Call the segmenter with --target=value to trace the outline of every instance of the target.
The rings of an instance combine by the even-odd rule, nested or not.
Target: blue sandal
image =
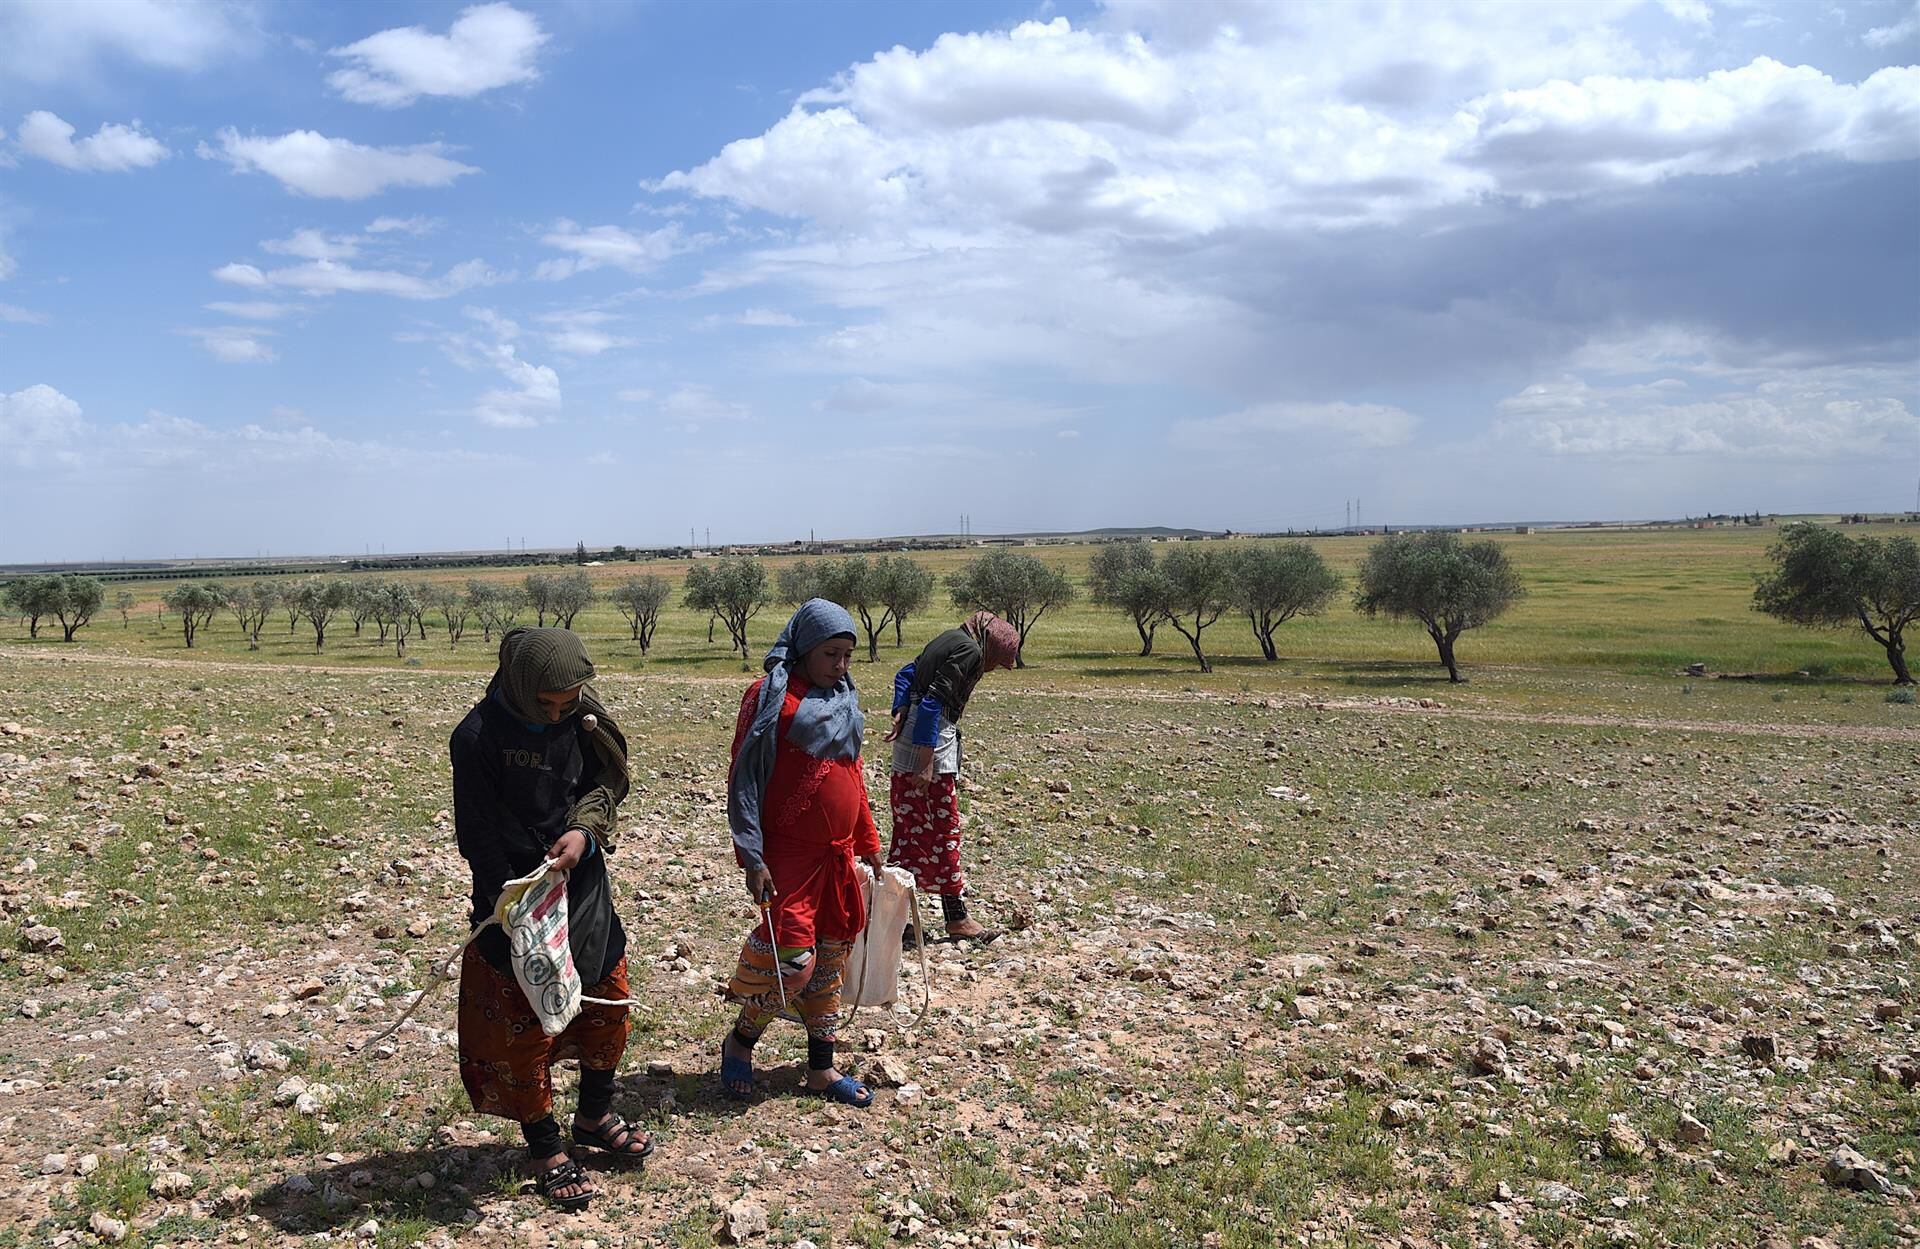
[[[734,1100],[743,1102],[753,1099],[756,1082],[751,1059],[736,1058],[728,1054],[723,1041],[719,1078],[724,1092]]]
[[[856,1108],[865,1108],[871,1105],[874,1099],[874,1093],[863,1084],[850,1076],[843,1075],[831,1084],[817,1089],[803,1085],[810,1094]]]

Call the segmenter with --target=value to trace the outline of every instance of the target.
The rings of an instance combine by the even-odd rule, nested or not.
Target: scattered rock
[[[1395,1099],[1380,1107],[1379,1120],[1383,1126],[1393,1128],[1405,1127],[1424,1119],[1424,1109],[1418,1102],[1408,1099]]]
[[[1892,1195],[1896,1187],[1883,1172],[1878,1164],[1849,1147],[1840,1147],[1827,1155],[1823,1168],[1823,1177],[1829,1185],[1882,1195]]]
[[[1749,1056],[1760,1062],[1769,1063],[1776,1061],[1779,1055],[1779,1047],[1777,1038],[1770,1034],[1746,1034],[1741,1041],[1741,1049]]]
[[[173,1199],[189,1195],[193,1191],[194,1182],[190,1176],[181,1171],[165,1171],[154,1176],[149,1183],[149,1192],[154,1196],[161,1199]]]
[[[1298,1021],[1313,1022],[1319,1018],[1324,1008],[1315,998],[1304,996],[1295,996],[1287,1001],[1286,1012],[1288,1018]]]
[[[721,1236],[727,1243],[744,1244],[753,1237],[766,1235],[769,1230],[768,1216],[764,1208],[756,1202],[742,1199],[730,1204],[726,1209],[720,1229]]]
[[[1478,1038],[1468,1050],[1467,1057],[1476,1070],[1484,1074],[1499,1074],[1505,1071],[1508,1058],[1507,1046],[1498,1037],[1488,1034]]]
[[[863,1078],[870,1087],[899,1089],[910,1081],[910,1072],[905,1063],[896,1057],[887,1056],[876,1059],[869,1064]]]
[[[1535,1194],[1535,1200],[1540,1204],[1561,1208],[1568,1208],[1576,1205],[1584,1199],[1583,1194],[1563,1183],[1549,1181],[1540,1185]]]
[[[21,935],[27,951],[38,953],[53,953],[65,950],[64,938],[58,929],[47,925],[35,924],[24,928]]]
[[[88,1230],[105,1242],[117,1244],[125,1241],[129,1234],[129,1226],[127,1222],[114,1218],[103,1212],[96,1211],[90,1217],[87,1224]]]
[[[1608,1125],[1603,1136],[1602,1147],[1607,1156],[1623,1160],[1638,1159],[1648,1152],[1647,1141],[1623,1114],[1609,1115]]]
[[[1678,1118],[1676,1129],[1676,1137],[1681,1143],[1697,1145],[1706,1143],[1711,1137],[1710,1128],[1691,1113],[1681,1112]]]
[[[1284,917],[1291,917],[1299,914],[1301,910],[1300,903],[1292,891],[1288,890],[1281,893],[1274,903],[1275,914]]]
[[[289,1106],[294,1104],[301,1095],[307,1091],[308,1083],[302,1076],[294,1075],[282,1081],[276,1088],[273,1095],[273,1103],[278,1106]]]
[[[223,1217],[232,1217],[245,1211],[250,1204],[252,1194],[246,1189],[236,1185],[229,1185],[221,1190],[214,1200],[215,1213]]]
[[[406,932],[410,937],[419,938],[425,938],[433,929],[433,919],[424,916],[415,919],[407,925]]]
[[[292,991],[296,1000],[309,1000],[317,997],[325,991],[326,986],[324,981],[317,979],[310,979],[294,987]]]
[[[64,1153],[51,1153],[44,1156],[40,1163],[39,1170],[41,1175],[54,1175],[63,1174],[69,1169],[70,1163],[69,1156]]]
[[[337,1100],[337,1092],[329,1085],[318,1083],[308,1085],[295,1099],[294,1106],[297,1113],[314,1117],[334,1105]]]
[[[282,1072],[287,1070],[290,1064],[289,1056],[275,1043],[263,1040],[258,1040],[249,1044],[245,1052],[245,1062],[248,1068],[261,1071]]]

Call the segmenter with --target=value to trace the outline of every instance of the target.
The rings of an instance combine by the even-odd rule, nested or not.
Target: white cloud
[[[659,418],[662,428],[695,434],[711,424],[735,424],[750,419],[751,411],[745,404],[721,397],[707,384],[684,382],[663,396],[653,396],[647,391],[622,392],[621,398],[631,401],[648,402],[654,415]]]
[[[417,215],[404,218],[385,216],[378,217],[365,228],[369,234],[381,234],[399,231],[417,236],[428,234],[439,227],[439,220],[422,215]]]
[[[245,47],[249,41],[245,8],[225,2],[185,3],[175,0],[116,0],[112,3],[69,3],[58,0],[20,0],[0,7],[0,78],[35,84],[67,83],[92,74],[100,61],[123,60],[172,71],[198,71]]]
[[[363,199],[394,187],[443,187],[479,170],[445,156],[445,145],[438,143],[389,148],[370,147],[303,129],[275,137],[243,136],[230,126],[219,133],[219,149],[201,144],[200,155],[225,160],[240,172],[263,171],[281,182],[289,191],[319,198]]]
[[[1316,442],[1371,449],[1391,448],[1408,442],[1418,422],[1412,414],[1391,405],[1338,402],[1312,403],[1278,402],[1257,405],[1217,417],[1177,421],[1169,434],[1174,444],[1201,450],[1223,450],[1280,438],[1305,438]]]
[[[1711,27],[1713,15],[1711,6],[1704,0],[1659,0],[1660,6],[1669,16],[1682,23],[1704,29]]]
[[[216,359],[224,363],[268,363],[277,359],[277,353],[261,339],[272,332],[256,327],[225,326],[210,328],[198,328],[187,331]]]
[[[677,222],[639,236],[616,226],[608,225],[584,228],[569,220],[561,219],[541,238],[543,244],[570,253],[566,258],[542,262],[534,276],[547,280],[561,280],[579,273],[609,265],[637,275],[648,271],[675,254],[690,249]]]
[[[335,260],[321,259],[302,264],[264,271],[248,263],[230,263],[212,272],[217,280],[252,289],[284,288],[315,296],[343,293],[385,294],[407,299],[428,300],[444,298],[503,280],[502,276],[477,259],[461,262],[436,279],[387,269],[359,268]]]
[[[1873,49],[1884,49],[1908,41],[1920,33],[1920,0],[1916,1],[1907,13],[1895,22],[1887,26],[1870,28],[1862,37],[1862,42]]]
[[[50,319],[47,315],[0,301],[0,322],[19,324],[46,324]]]
[[[47,384],[37,384],[9,394],[0,393],[0,457],[17,467],[31,467],[42,459],[62,460],[68,458],[67,448],[84,430],[81,407],[77,402]]]
[[[544,314],[538,319],[544,324],[553,327],[543,335],[550,347],[564,354],[580,357],[590,357],[618,348],[632,345],[634,340],[630,337],[613,333],[605,328],[617,319],[611,314],[590,310]]]
[[[389,29],[332,51],[331,55],[353,63],[327,76],[328,84],[350,101],[392,108],[407,106],[421,96],[470,98],[489,90],[537,79],[536,55],[548,37],[532,16],[499,2],[464,9],[443,36],[417,26]]]
[[[315,228],[302,228],[286,239],[262,241],[261,248],[270,253],[288,255],[315,261],[327,261],[349,259],[357,255],[360,240],[351,235],[329,235]]]
[[[214,270],[212,276],[217,280],[239,286],[256,289],[265,289],[269,284],[265,275],[258,267],[249,264],[233,262]]]
[[[297,305],[265,301],[213,301],[203,305],[209,310],[228,316],[249,320],[268,321],[289,315],[300,310]]]
[[[1495,172],[1500,190],[1526,196],[1577,194],[1616,185],[1641,185],[1684,174],[1735,174],[1769,163],[1811,155],[1833,155],[1856,161],[1906,160],[1920,155],[1920,66],[1880,69],[1858,85],[1841,84],[1809,66],[1790,67],[1763,56],[1743,67],[1689,79],[1631,79],[1600,77],[1496,93],[1473,101],[1463,115],[1473,120],[1474,136],[1462,149],[1461,160]]]
[[[464,314],[488,331],[485,337],[455,332],[443,336],[441,348],[460,366],[473,371],[492,370],[499,374],[507,385],[485,391],[477,400],[471,414],[477,423],[494,429],[532,429],[555,418],[563,402],[559,376],[551,366],[535,364],[520,357],[516,343],[520,330],[518,324],[485,307],[468,307]]]
[[[26,115],[15,138],[22,151],[71,170],[119,172],[154,165],[170,154],[165,146],[142,130],[137,119],[130,126],[104,122],[93,135],[75,143],[73,126],[51,112],[37,110]]]
[[[1574,372],[1531,385],[1500,402],[1495,438],[1561,457],[1632,460],[1673,456],[1709,456],[1719,459],[1842,462],[1911,455],[1920,421],[1894,393],[1903,383],[1896,371],[1850,366],[1795,368],[1772,365],[1736,366],[1683,348],[1658,356],[1664,367],[1651,374],[1640,371],[1654,360],[1642,358],[1631,374],[1601,373],[1595,381]],[[1626,364],[1618,350],[1601,350],[1584,358]]]

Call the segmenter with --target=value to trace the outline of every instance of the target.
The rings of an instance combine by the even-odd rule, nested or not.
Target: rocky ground
[[[1541,716],[1401,698],[1048,691],[1037,673],[996,680],[969,711],[969,857],[984,918],[1011,931],[987,948],[934,947],[929,1017],[915,1024],[921,974],[909,962],[910,1005],[862,1012],[843,1039],[844,1063],[883,1087],[869,1113],[797,1096],[804,1046],[778,1029],[760,1051],[768,1095],[743,1109],[720,1097],[712,1072],[727,1013],[716,993],[750,917],[724,842],[724,754],[742,679],[611,678],[603,690],[636,744],[637,782],[613,864],[641,1008],[617,1107],[660,1139],[644,1171],[595,1170],[604,1193],[586,1216],[558,1216],[524,1188],[513,1127],[472,1115],[453,1071],[452,989],[441,988],[394,1039],[358,1054],[463,938],[466,878],[448,824],[444,737],[481,688],[473,675],[251,668],[132,660],[73,662],[25,649],[0,653],[0,924],[0,1245],[258,1243],[693,1245],[1261,1246],[1270,1244],[1920,1246],[1920,1032],[1920,733],[1897,729]]]

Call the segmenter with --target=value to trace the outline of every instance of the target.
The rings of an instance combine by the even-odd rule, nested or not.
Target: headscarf
[[[617,817],[616,808],[628,791],[630,776],[626,739],[589,680],[597,673],[578,634],[564,628],[517,628],[505,633],[500,644],[499,667],[488,685],[488,692],[524,723],[544,729],[551,727],[537,694],[581,687],[573,721],[586,712],[598,720],[594,730],[586,735],[597,761],[594,786],[579,798],[569,812],[568,825],[586,828],[604,846],[611,849]]]
[[[502,702],[525,722],[543,726],[549,721],[537,697],[539,693],[569,690],[590,680],[597,673],[579,636],[566,628],[515,628],[504,635],[499,649],[499,667],[489,687],[491,693],[497,690]],[[582,709],[604,714],[604,708],[586,706],[591,690],[581,689]]]
[[[1011,624],[989,611],[982,610],[969,617],[963,627],[981,646],[984,658],[984,670],[989,671],[999,668],[1012,669],[1018,662],[1020,647],[1020,632]]]
[[[761,804],[775,764],[779,720],[793,669],[815,648],[836,636],[858,640],[854,618],[840,605],[815,597],[795,611],[762,663],[767,675],[762,683],[755,715],[738,748],[730,778],[728,802],[729,823],[735,847],[748,866],[764,866]],[[865,725],[850,673],[830,688],[811,688],[801,700],[787,734],[788,740],[816,759],[849,760],[859,757]]]

